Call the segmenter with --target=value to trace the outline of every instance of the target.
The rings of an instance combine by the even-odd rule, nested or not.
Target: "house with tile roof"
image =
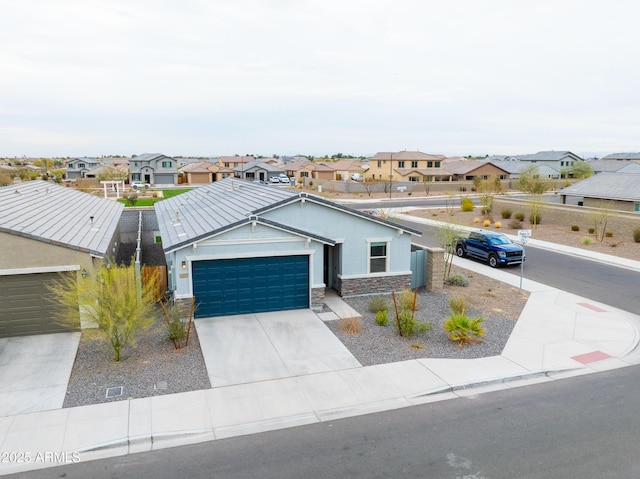
[[[196,317],[218,316],[291,309],[322,307],[326,289],[332,289],[343,295],[397,291],[411,284],[411,236],[421,234],[418,230],[369,215],[309,194],[231,178],[227,178],[155,204],[160,234],[168,268],[169,286],[177,300],[190,302],[195,297]]]
[[[446,180],[450,174],[443,170],[443,163],[446,157],[438,154],[429,154],[418,151],[400,151],[398,152],[379,152],[369,159],[369,167],[366,174],[367,178],[375,180],[391,180],[395,182],[400,181],[412,181],[414,182]]]

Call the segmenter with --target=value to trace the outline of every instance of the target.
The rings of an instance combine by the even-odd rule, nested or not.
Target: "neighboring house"
[[[89,179],[104,180],[120,180],[125,181],[128,176],[128,171],[126,171],[121,168],[103,164],[87,172],[84,177]]]
[[[297,182],[303,182],[307,180],[318,179],[331,180],[335,179],[335,172],[332,168],[321,163],[316,163],[307,159],[301,159],[284,165],[278,165],[281,167],[286,169],[286,175],[295,178]]]
[[[391,181],[439,181],[448,179],[449,174],[441,169],[446,156],[429,154],[418,151],[401,151],[399,152],[379,152],[369,159],[369,168],[367,171],[367,177],[376,180],[389,180],[391,175]]]
[[[154,153],[150,154],[148,153],[132,157],[129,163],[130,181],[141,181],[148,184],[157,185],[174,185],[178,184],[178,163],[176,159],[160,154]]]
[[[350,180],[354,174],[364,175],[367,169],[360,160],[356,160],[342,159],[343,160],[334,161],[318,162],[317,164],[328,168],[333,171],[333,175],[331,171],[318,173],[318,177],[324,179],[332,179],[345,181]]]
[[[304,308],[319,308],[323,304],[326,288],[332,288],[342,295],[399,291],[411,284],[411,234],[421,234],[418,230],[377,218],[315,196],[237,179],[228,178],[176,197],[157,202],[155,208],[160,233],[168,267],[169,285],[176,299],[190,303],[195,297],[196,317],[216,316]]]
[[[583,161],[585,160],[569,151],[542,151],[534,154],[522,155],[517,156],[518,160],[520,161],[538,164],[544,164],[556,170],[561,172],[570,168],[575,161]]]
[[[550,166],[545,164],[534,164],[527,162],[508,160],[503,160],[499,161],[491,161],[496,165],[509,173],[509,179],[519,179],[523,173],[528,173],[537,178],[556,179],[560,178],[561,174],[559,170],[557,170]]]
[[[66,170],[66,179],[70,180],[74,180],[80,178],[85,178],[90,171],[95,169],[101,166],[103,164],[101,162],[95,159],[87,158],[75,158],[68,161],[65,166]]]
[[[218,165],[224,168],[228,168],[232,170],[235,168],[240,167],[241,165],[249,163],[256,159],[252,156],[239,156],[223,156],[219,157],[218,161]]]
[[[601,160],[608,160],[606,161],[615,160],[628,160],[638,162],[640,162],[640,152],[628,152],[626,153],[616,153],[604,156]]]
[[[500,166],[498,162],[494,162],[486,160],[461,160],[457,161],[448,161],[443,164],[443,170],[450,174],[451,179],[455,181],[464,180],[472,180],[477,177],[484,179],[488,179],[493,177],[497,177],[502,180],[509,179],[509,172],[504,168]]]
[[[587,163],[592,167],[594,174],[606,173],[606,172],[622,174],[629,173],[640,173],[640,163],[630,160],[620,160],[614,161],[602,159],[600,160],[592,160]]]
[[[601,207],[603,201],[606,201],[608,207],[613,209],[630,212],[640,212],[640,174],[628,173],[629,174],[607,173],[600,173],[583,180],[559,191],[562,198],[562,203],[565,204],[567,196],[582,198],[582,202],[583,206]]]
[[[277,176],[281,174],[285,174],[285,170],[282,168],[273,164],[266,163],[261,160],[255,160],[232,169],[235,177],[251,181],[256,180],[267,182],[270,176]]]
[[[193,163],[189,163],[179,169],[178,173],[182,183],[193,184],[201,184],[210,183],[217,180],[216,179],[212,162],[204,161]]]
[[[115,258],[119,240],[119,220],[124,207],[120,203],[43,181],[32,181],[0,188],[0,242],[2,249],[0,256],[0,337],[51,333],[69,330],[53,322],[53,314],[57,308],[47,287],[58,279],[60,273],[71,272],[81,280],[83,275],[91,274],[94,268],[110,258]]]

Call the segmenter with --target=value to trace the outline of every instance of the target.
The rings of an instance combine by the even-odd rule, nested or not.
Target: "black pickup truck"
[[[470,233],[468,238],[461,238],[456,241],[455,246],[455,251],[458,257],[470,256],[487,262],[492,267],[496,267],[522,263],[524,260],[524,250],[522,246],[511,241],[506,235],[491,231],[478,230]]]

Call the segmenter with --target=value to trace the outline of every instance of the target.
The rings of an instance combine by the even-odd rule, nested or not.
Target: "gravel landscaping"
[[[167,336],[167,327],[160,312],[158,318],[152,327],[140,335],[135,348],[127,348],[122,351],[123,356],[120,362],[113,361],[113,354],[109,345],[102,340],[97,340],[97,330],[87,329],[83,330],[63,407],[72,407],[109,402],[134,398],[148,397],[211,388],[195,327],[192,325],[188,346],[177,350]],[[107,388],[123,387],[122,395],[107,399]]]
[[[325,323],[359,361],[364,366],[421,358],[448,358],[469,359],[497,355],[501,353],[516,323],[500,314],[484,315],[472,306],[466,311],[469,317],[481,316],[485,318],[483,325],[486,331],[483,341],[460,348],[450,340],[441,326],[450,313],[448,300],[449,296],[446,292],[429,292],[423,291],[418,294],[418,303],[420,307],[415,314],[415,319],[432,322],[433,329],[409,339],[401,337],[395,324],[395,315],[391,295],[385,295],[391,307],[389,311],[389,324],[385,326],[377,326],[375,319],[375,314],[368,311],[372,296],[347,297],[342,299],[363,316],[361,333],[357,335],[340,332],[340,322],[336,320]]]

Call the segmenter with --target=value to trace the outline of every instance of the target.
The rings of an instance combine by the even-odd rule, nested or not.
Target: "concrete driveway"
[[[74,362],[80,338],[80,332],[72,332],[18,337],[14,338],[0,338],[0,416],[4,416],[62,408],[71,372]]]
[[[218,387],[266,380],[361,367],[360,363],[323,323],[321,319],[311,310],[294,310],[274,312],[199,319],[195,322],[203,355],[212,387]]]

